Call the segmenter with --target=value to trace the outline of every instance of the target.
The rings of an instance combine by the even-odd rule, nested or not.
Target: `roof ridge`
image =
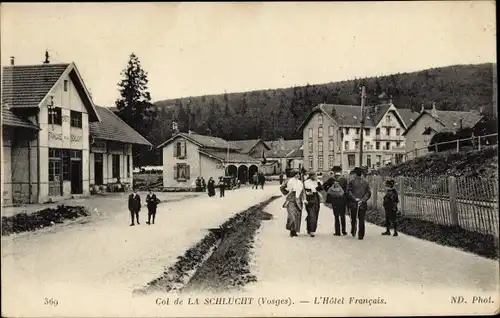
[[[129,127],[133,130],[145,141],[149,144],[151,144],[148,140],[137,131],[124,121],[112,111],[109,109],[105,107],[101,107],[104,108],[111,114],[114,116],[120,121]]]
[[[37,66],[41,67],[54,66],[68,66],[72,64],[73,63],[48,63],[46,64],[35,64],[17,65],[9,65],[3,66],[3,69],[12,68],[32,67],[36,67]]]

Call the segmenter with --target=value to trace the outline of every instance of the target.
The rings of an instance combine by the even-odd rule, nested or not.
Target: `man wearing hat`
[[[386,193],[383,199],[383,204],[385,212],[386,224],[386,232],[382,233],[382,235],[391,235],[390,229],[392,223],[394,231],[393,236],[398,236],[397,227],[397,213],[398,211],[397,206],[399,202],[398,194],[394,187],[394,180],[388,180],[385,182],[386,188]]]
[[[347,179],[341,176],[342,170],[341,166],[335,166],[332,168],[333,176],[328,179],[323,185],[323,189],[327,192],[326,202],[332,205],[334,216],[334,236],[340,236],[341,230],[343,235],[347,235],[346,228],[346,222],[345,217],[346,213],[347,189]]]
[[[309,172],[308,179],[304,181],[305,201],[305,206],[307,213],[306,221],[307,225],[307,231],[310,236],[314,238],[317,227],[319,211],[320,209],[320,200],[318,190],[321,190],[321,184],[317,181],[315,172]]]
[[[357,231],[357,219],[359,219],[359,228],[358,239],[361,240],[364,238],[365,232],[365,216],[367,209],[367,202],[371,196],[371,190],[369,185],[367,181],[362,178],[364,172],[362,168],[357,167],[353,170],[354,178],[348,182],[347,191],[348,203],[350,212],[351,220],[351,232],[352,236],[355,236]]]

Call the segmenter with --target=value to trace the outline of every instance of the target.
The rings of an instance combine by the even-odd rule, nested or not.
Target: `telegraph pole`
[[[362,86],[361,99],[361,111],[360,130],[360,143],[359,162],[360,169],[363,165],[363,140],[364,132],[365,116],[364,112],[365,102],[365,86]]]

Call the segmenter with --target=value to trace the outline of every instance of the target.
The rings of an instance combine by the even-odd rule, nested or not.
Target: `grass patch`
[[[80,217],[89,216],[90,212],[85,208],[81,206],[69,206],[61,205],[56,208],[47,208],[30,214],[24,213],[20,213],[13,216],[6,217],[2,217],[2,237],[14,233],[18,233],[38,230],[39,229],[52,226],[59,223],[64,223],[64,220],[72,220]]]
[[[482,256],[491,259],[499,259],[499,241],[494,235],[481,233],[464,229],[460,227],[447,226],[420,219],[402,216],[398,218],[398,231],[418,238],[437,243],[442,245],[456,248]],[[380,226],[385,227],[385,213],[377,209],[372,209],[367,212],[365,217],[366,221]]]
[[[272,215],[263,211],[264,207],[280,196],[275,196],[263,202],[237,214],[215,229],[210,229],[209,233],[199,242],[194,246],[187,250],[183,256],[179,256],[177,262],[166,270],[161,277],[148,283],[146,287],[135,290],[134,294],[146,294],[156,291],[167,292],[176,290],[187,291],[208,289],[217,291],[226,290],[243,285],[248,282],[255,281],[256,277],[250,274],[249,267],[250,251],[256,231],[260,227],[261,221],[271,219]]]

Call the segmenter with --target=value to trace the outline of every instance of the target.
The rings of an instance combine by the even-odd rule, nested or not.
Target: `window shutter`
[[[189,179],[190,179],[190,165],[186,165],[186,178]]]
[[[187,158],[187,152],[186,141],[185,139],[182,143],[181,147],[182,151],[182,153],[183,157]]]
[[[177,142],[173,144],[173,156],[176,157],[178,156],[177,151]]]
[[[178,176],[178,170],[177,165],[174,165],[174,180],[177,180]]]

